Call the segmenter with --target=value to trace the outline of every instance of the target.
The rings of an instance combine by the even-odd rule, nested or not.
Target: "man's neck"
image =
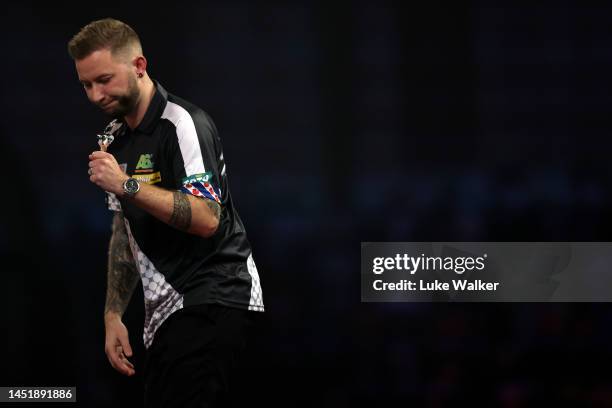
[[[135,129],[142,121],[148,109],[152,99],[155,92],[155,86],[151,79],[147,75],[143,80],[144,83],[141,89],[141,97],[136,108],[133,113],[124,117],[125,120],[130,129]]]

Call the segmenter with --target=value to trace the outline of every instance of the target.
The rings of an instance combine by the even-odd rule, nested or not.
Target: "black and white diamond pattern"
[[[247,260],[247,267],[248,271],[251,276],[251,296],[248,310],[260,311],[264,311],[263,298],[258,272],[251,253]]]
[[[107,205],[109,210],[114,211],[122,211],[120,202],[119,201],[114,193],[111,193],[107,192]]]
[[[125,222],[131,249],[133,254],[140,274],[144,292],[145,308],[145,319],[143,337],[144,343],[147,348],[151,345],[156,331],[167,318],[173,313],[183,307],[183,295],[179,294],[165,279],[164,275],[159,272],[148,258],[140,249],[132,235],[127,218]]]

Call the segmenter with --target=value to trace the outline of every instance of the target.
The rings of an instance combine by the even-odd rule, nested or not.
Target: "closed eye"
[[[102,76],[95,79],[95,82],[103,85],[108,83],[113,77],[113,75],[104,75],[106,76]],[[93,85],[88,81],[80,81],[84,88],[86,89],[90,89]]]

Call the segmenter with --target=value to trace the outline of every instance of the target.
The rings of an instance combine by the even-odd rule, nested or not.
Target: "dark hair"
[[[140,52],[142,52],[140,40],[136,32],[127,24],[112,18],[99,19],[88,24],[79,31],[68,43],[68,51],[72,59],[77,60],[83,59],[95,51],[102,49],[109,49],[113,55],[123,52],[135,47]]]

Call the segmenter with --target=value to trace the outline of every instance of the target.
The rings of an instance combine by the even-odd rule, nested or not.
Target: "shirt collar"
[[[156,124],[160,118],[166,106],[168,96],[167,92],[157,81],[153,80],[155,87],[154,94],[141,123],[137,126],[136,131],[147,134],[151,134],[154,130]]]

